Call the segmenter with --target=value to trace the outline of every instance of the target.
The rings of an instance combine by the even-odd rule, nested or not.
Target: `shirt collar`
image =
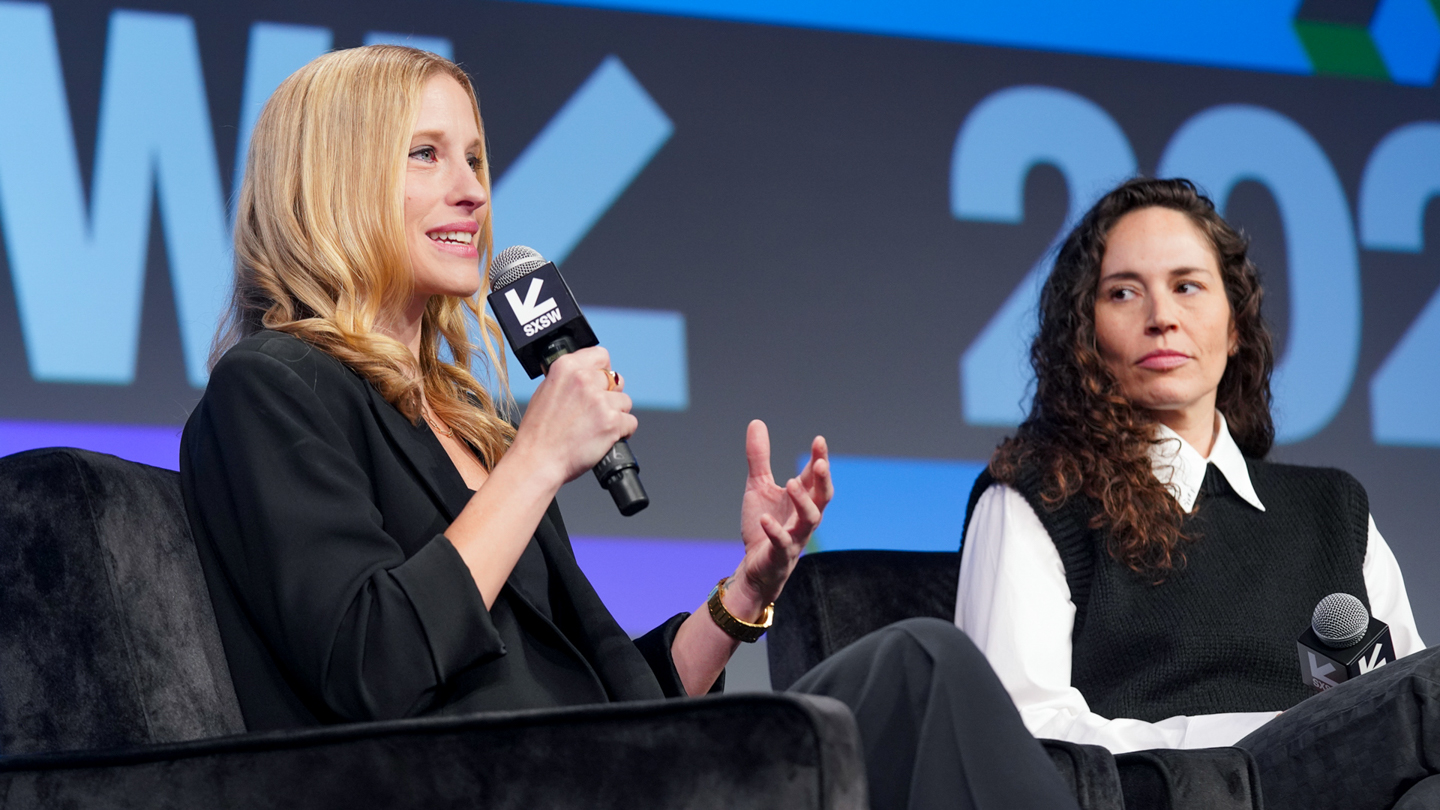
[[[1210,456],[1207,460],[1191,445],[1171,429],[1163,425],[1157,425],[1156,434],[1158,441],[1151,445],[1150,456],[1154,473],[1159,481],[1167,487],[1184,511],[1188,513],[1193,509],[1206,473],[1207,464],[1214,464],[1237,495],[1260,511],[1265,511],[1265,507],[1254,490],[1245,460],[1229,431],[1224,416],[1217,411],[1218,430]]]

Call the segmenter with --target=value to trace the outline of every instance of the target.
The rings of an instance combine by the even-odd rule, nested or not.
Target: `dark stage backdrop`
[[[582,562],[630,630],[696,605],[736,561],[745,423],[756,416],[770,423],[777,474],[788,475],[816,432],[830,439],[839,491],[818,546],[956,549],[969,483],[1021,414],[1035,287],[1056,236],[1104,189],[1134,172],[1194,177],[1252,237],[1282,355],[1276,383],[1281,437],[1274,459],[1349,469],[1368,487],[1375,520],[1402,564],[1423,635],[1440,635],[1440,493],[1440,301],[1432,197],[1440,188],[1440,112],[1434,87],[1440,25],[1426,0],[1386,0],[1330,14],[1323,3],[1227,2],[1166,11],[1135,0],[923,4],[596,2],[593,7],[522,2],[135,2],[118,9],[105,2],[0,3],[0,454],[53,443],[86,446],[173,467],[180,428],[205,383],[204,360],[228,276],[228,206],[250,128],[263,101],[284,76],[325,49],[399,40],[454,56],[476,80],[491,151],[498,247],[528,243],[558,263],[636,397],[641,426],[633,441],[653,506],[626,520],[587,475],[560,495]]]

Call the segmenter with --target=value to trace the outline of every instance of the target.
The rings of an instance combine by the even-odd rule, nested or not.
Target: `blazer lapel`
[[[546,558],[552,576],[560,579],[571,599],[580,625],[581,638],[571,639],[533,604],[523,590],[507,580],[505,587],[512,601],[562,644],[594,676],[598,692],[593,699],[659,699],[665,697],[640,653],[604,606],[576,562],[556,505],[553,500],[534,536]],[[455,520],[472,494],[434,436],[414,426],[370,385],[366,388],[378,423],[411,467],[449,521]]]
[[[459,473],[450,462],[434,436],[412,424],[407,418],[381,396],[373,386],[367,386],[371,409],[376,415],[377,422],[412,468],[418,480],[423,483],[437,505],[449,521],[454,521],[467,502],[471,494]]]
[[[634,643],[605,606],[579,567],[556,503],[552,502],[535,536],[551,567],[551,575],[561,581],[578,620],[580,637],[572,640],[582,658],[591,663],[611,700],[662,699],[665,695],[654,674]]]

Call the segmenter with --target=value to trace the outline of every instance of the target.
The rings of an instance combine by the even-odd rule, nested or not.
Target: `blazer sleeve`
[[[684,697],[688,696],[674,661],[672,648],[678,629],[691,614],[686,611],[673,616],[662,624],[634,640],[635,645],[650,667],[667,698]],[[706,694],[723,694],[725,686],[726,671],[722,670]]]
[[[197,536],[212,543],[237,602],[290,683],[323,719],[358,720],[410,716],[434,706],[453,675],[504,654],[504,647],[468,569],[439,526],[432,538],[409,556],[388,532],[372,494],[375,485],[363,459],[349,439],[357,413],[368,416],[363,396],[337,363],[297,363],[257,350],[232,351],[215,367],[203,401],[186,429],[183,475]]]

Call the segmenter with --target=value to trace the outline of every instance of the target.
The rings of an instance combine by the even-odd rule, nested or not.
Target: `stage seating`
[[[868,633],[904,618],[931,616],[953,622],[960,553],[859,550],[810,554],[801,558],[776,607],[774,627],[769,631],[768,652],[772,687],[781,691],[826,657]],[[1219,748],[1194,751],[1146,751],[1112,757],[1103,748],[1050,740],[1042,741],[1085,810],[1121,810],[1127,807],[1160,810],[1262,810],[1258,775],[1251,755],[1239,748]]]
[[[8,808],[63,807],[429,808],[455,806],[498,808],[867,808],[855,723],[843,705],[830,699],[788,695],[747,695],[345,725],[295,732],[246,733],[185,516],[176,473],[81,450],[45,448],[0,458],[0,803]]]

